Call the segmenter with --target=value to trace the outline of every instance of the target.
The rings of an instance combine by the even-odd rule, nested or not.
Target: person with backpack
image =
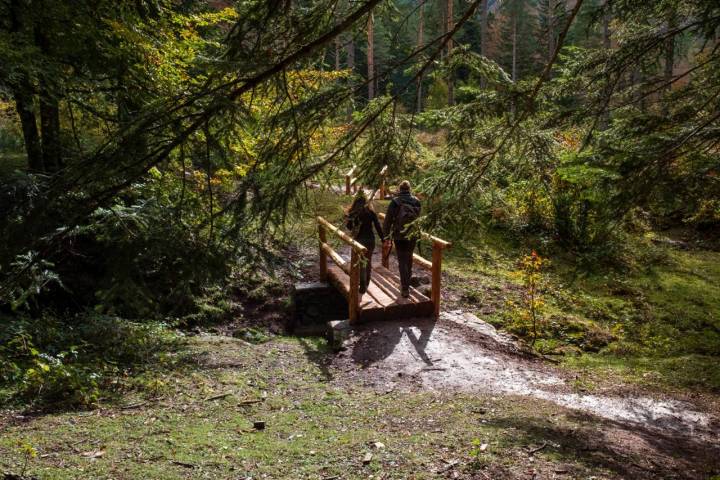
[[[359,290],[362,295],[366,292],[371,279],[372,269],[372,257],[375,246],[375,238],[373,230],[373,225],[380,239],[384,238],[382,229],[377,216],[362,190],[360,190],[357,194],[351,206],[347,212],[347,221],[346,226],[351,233],[353,238],[367,249],[367,253],[366,264],[360,269],[360,285]]]
[[[419,200],[411,194],[409,181],[405,180],[399,184],[399,192],[391,201],[388,207],[383,227],[385,234],[385,243],[393,241],[396,249],[401,283],[401,295],[405,298],[409,297],[409,291],[412,274],[413,256],[419,232],[413,223],[420,217],[421,205]]]

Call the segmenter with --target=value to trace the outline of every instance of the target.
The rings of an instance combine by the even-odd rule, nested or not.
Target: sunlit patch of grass
[[[717,360],[720,350],[720,253],[700,250],[677,250],[663,246],[662,261],[646,264],[643,270],[629,271],[587,271],[580,269],[565,255],[550,256],[550,265],[544,272],[545,286],[543,293],[547,305],[543,340],[538,344],[545,353],[564,353],[567,363],[587,362],[586,366],[617,375],[621,374],[629,381],[674,387],[717,389],[720,364]],[[445,268],[451,275],[446,287],[452,289],[485,320],[501,328],[511,328],[513,310],[502,305],[500,296],[509,304],[522,305],[522,291],[513,288],[518,282],[516,276],[517,260],[527,252],[506,234],[490,229],[468,236],[446,253]],[[481,307],[491,302],[500,306],[483,315]],[[575,355],[599,350],[604,355],[584,355],[578,360]]]
[[[603,354],[585,354],[575,357],[566,357],[563,364],[572,370],[588,369],[607,379],[617,379],[624,382],[629,381],[654,388],[664,389],[668,386],[715,392],[720,392],[720,370],[717,357],[697,355],[683,355],[670,357],[646,356],[618,356]]]

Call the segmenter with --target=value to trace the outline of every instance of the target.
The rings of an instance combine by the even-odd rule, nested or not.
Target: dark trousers
[[[367,248],[367,252],[366,256],[364,260],[365,264],[360,266],[360,280],[359,285],[362,292],[366,291],[371,279],[372,271],[372,259],[374,248],[374,244],[362,244]]]
[[[395,240],[394,242],[397,254],[402,289],[405,290],[409,289],[412,275],[413,255],[416,244],[416,240]]]
[[[357,239],[359,244],[368,249],[365,257],[360,265],[360,291],[365,292],[370,284],[370,277],[372,277],[372,255],[375,250],[375,242],[360,238]]]

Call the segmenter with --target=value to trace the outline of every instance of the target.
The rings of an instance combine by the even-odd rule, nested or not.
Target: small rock
[[[373,444],[376,449],[383,449],[385,448],[385,444],[381,442],[374,442],[374,444]]]
[[[372,461],[373,455],[373,454],[369,452],[367,453],[366,453],[362,461],[363,465],[367,465]]]

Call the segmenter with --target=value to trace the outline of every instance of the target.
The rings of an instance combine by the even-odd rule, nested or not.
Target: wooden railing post
[[[320,262],[319,266],[320,274],[320,281],[327,281],[327,254],[323,248],[323,244],[327,243],[325,227],[322,224],[318,222],[319,249],[319,256]]]
[[[381,179],[380,190],[380,199],[384,201],[386,194],[386,182],[387,172],[388,166],[386,165],[381,169],[380,174]]]
[[[385,250],[385,242],[383,242],[381,260],[382,267],[389,268],[389,261],[390,255],[392,248],[392,243],[389,244],[389,248],[387,252]]]
[[[348,305],[349,303],[349,320],[351,324],[356,323],[358,319],[359,307],[359,293],[360,271],[360,264],[362,257],[362,253],[357,251],[355,248],[351,248],[350,279]]]
[[[345,175],[345,194],[349,196],[353,194],[351,188],[353,181],[353,177],[356,167],[354,164],[353,166]]]
[[[432,254],[431,281],[431,300],[433,304],[434,312],[434,318],[439,318],[440,308],[441,275],[442,255],[443,246],[438,242],[434,241],[433,244]]]

